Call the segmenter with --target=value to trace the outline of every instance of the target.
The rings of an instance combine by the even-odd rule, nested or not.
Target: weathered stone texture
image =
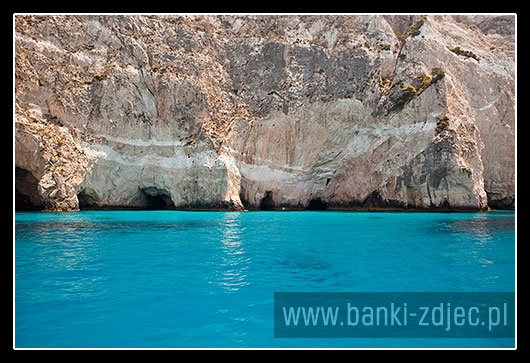
[[[17,206],[63,210],[91,207],[209,209],[276,208],[364,208],[483,209],[489,207],[514,208],[515,198],[515,16],[375,16],[212,16],[15,16],[15,151]]]

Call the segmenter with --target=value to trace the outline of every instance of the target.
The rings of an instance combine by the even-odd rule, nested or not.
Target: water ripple
[[[274,291],[513,291],[515,287],[515,226],[513,214],[477,213],[401,213],[271,212],[228,213],[222,212],[111,212],[48,213],[17,213],[15,223],[15,333],[17,347],[226,346],[296,346],[300,341],[279,341],[272,336],[273,326],[271,315]],[[326,345],[347,344],[319,341],[310,343]],[[374,344],[361,340],[353,345]]]

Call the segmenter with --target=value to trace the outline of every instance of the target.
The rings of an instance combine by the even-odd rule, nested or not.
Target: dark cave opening
[[[92,193],[87,190],[81,190],[77,195],[79,205],[79,209],[87,209],[96,208],[97,206],[97,198],[94,193]]]
[[[149,210],[161,210],[176,209],[175,205],[167,191],[153,187],[146,188],[140,189],[145,198],[144,209]]]
[[[160,210],[175,209],[175,208],[171,200],[168,196],[162,195],[147,195],[146,204],[145,209],[150,210]]]
[[[266,191],[265,194],[264,198],[261,200],[260,205],[260,209],[263,210],[274,210],[275,206],[274,200],[273,199],[273,195],[272,191]]]
[[[492,209],[506,210],[515,209],[515,196],[511,197],[498,198],[495,194],[487,192],[488,207]]]
[[[306,208],[308,210],[326,210],[328,207],[328,203],[324,202],[320,197],[316,198],[311,200]]]
[[[15,210],[39,210],[43,209],[43,201],[38,192],[38,179],[29,171],[19,167],[15,167]]]

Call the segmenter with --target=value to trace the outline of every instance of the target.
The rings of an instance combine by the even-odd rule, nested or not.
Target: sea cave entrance
[[[320,197],[311,200],[306,208],[308,210],[326,210],[328,207],[328,203],[324,202]]]
[[[43,200],[38,191],[38,179],[29,171],[19,167],[15,167],[15,210],[39,210],[43,209]]]
[[[143,208],[147,210],[161,210],[176,209],[174,202],[172,200],[168,191],[154,187],[148,187],[146,188],[141,188],[140,190],[144,198],[144,204]]]
[[[96,192],[90,189],[82,189],[77,195],[79,205],[79,209],[83,210],[84,209],[88,209],[97,208],[98,204],[97,205],[98,198]]]
[[[263,199],[261,200],[260,205],[260,209],[263,210],[274,210],[275,206],[275,204],[273,198],[273,192],[271,191],[266,191]]]

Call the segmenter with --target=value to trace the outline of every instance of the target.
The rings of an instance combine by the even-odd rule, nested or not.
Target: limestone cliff
[[[17,207],[62,210],[94,207],[203,209],[282,208],[385,208],[456,209],[514,208],[515,198],[515,16],[377,16],[268,16],[184,15],[84,16],[15,16],[15,178]]]

